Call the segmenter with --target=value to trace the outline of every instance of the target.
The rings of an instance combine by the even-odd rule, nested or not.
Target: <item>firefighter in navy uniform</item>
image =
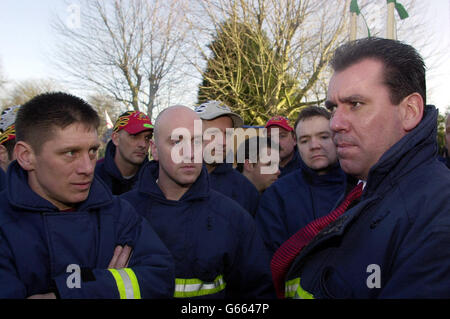
[[[104,183],[94,177],[96,154],[99,145],[97,133],[99,117],[92,107],[79,98],[63,93],[48,93],[36,97],[22,106],[16,120],[16,160],[10,166],[7,177],[7,191],[0,193],[0,294],[0,298],[147,298],[169,298],[174,292],[174,264],[170,253],[145,219],[141,218],[127,202],[111,195]]]
[[[307,243],[304,229],[314,232],[310,224],[295,234],[278,249],[272,260],[272,273],[285,282],[285,291],[288,297],[313,298],[450,298],[450,171],[438,161],[436,137],[438,112],[434,106],[426,105],[425,69],[423,60],[413,47],[394,40],[370,38],[350,42],[337,49],[332,60],[332,66],[335,72],[330,81],[326,105],[334,113],[329,126],[333,131],[341,167],[345,172],[361,181],[328,217],[331,223],[322,223],[323,228]],[[341,209],[352,193],[364,187],[359,200],[355,199],[347,209]],[[285,248],[291,244],[297,254],[288,254]],[[280,292],[280,281],[276,280],[276,290]],[[280,271],[284,266],[288,266],[285,274]],[[298,243],[306,243],[303,249]]]
[[[195,112],[185,106],[175,106],[166,109],[156,118],[152,154],[157,162],[152,162],[143,167],[137,188],[120,196],[127,200],[147,219],[171,252],[175,261],[176,283],[174,297],[179,298],[193,297],[218,299],[225,298],[275,298],[269,267],[269,258],[262,241],[257,232],[253,218],[235,201],[212,189],[208,173],[202,162],[200,136],[194,136],[194,121],[200,119]],[[182,136],[173,135],[173,130],[181,128],[188,133]],[[181,145],[180,154],[175,150]],[[174,154],[179,154],[180,158],[173,158]],[[197,162],[195,154],[200,154]]]

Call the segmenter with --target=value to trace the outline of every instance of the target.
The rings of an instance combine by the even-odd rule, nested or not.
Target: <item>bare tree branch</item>
[[[323,85],[318,84],[324,80],[322,76],[334,49],[346,40],[346,28],[348,1],[304,0],[199,0],[203,20],[208,20],[196,29],[196,33],[210,34],[210,45],[205,47],[204,37],[196,41],[196,47],[207,62],[206,67],[197,63],[197,68],[202,74],[204,82],[200,89],[200,99],[221,99],[244,117],[247,123],[262,124],[273,114],[295,115],[304,105],[317,104],[323,101]],[[316,94],[320,88],[322,97]],[[199,21],[195,16],[191,21]],[[192,22],[193,29],[196,24]]]
[[[136,110],[142,110],[151,116],[158,103],[158,93],[162,87],[164,79],[174,67],[179,57],[185,32],[183,24],[186,2],[182,0],[155,0],[151,1],[139,0],[116,0],[112,1],[94,0],[82,0],[81,4],[82,12],[81,28],[69,28],[59,17],[52,26],[60,38],[60,44],[56,60],[58,67],[67,73],[73,82],[77,82],[81,86],[90,86]]]

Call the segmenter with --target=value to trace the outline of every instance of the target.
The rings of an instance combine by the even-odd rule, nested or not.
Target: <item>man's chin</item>
[[[190,177],[185,177],[181,178],[176,181],[178,185],[184,188],[188,188],[193,184],[194,184],[198,177],[198,176],[194,178],[194,176]]]
[[[135,157],[131,162],[132,164],[137,166],[142,165],[142,164],[145,160],[145,159],[147,156],[143,157]]]
[[[310,168],[318,174],[324,174],[328,173],[333,166],[333,164],[328,164],[330,165],[325,164],[321,165],[314,165]]]

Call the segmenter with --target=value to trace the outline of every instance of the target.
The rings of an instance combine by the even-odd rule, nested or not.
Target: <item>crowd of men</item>
[[[240,298],[253,299],[292,298],[450,298],[450,156],[439,159],[437,149],[437,108],[426,104],[425,65],[414,47],[393,40],[369,38],[350,42],[337,49],[331,62],[334,73],[329,84],[325,107],[311,106],[303,108],[293,126],[283,116],[274,116],[264,125],[267,133],[246,139],[237,149],[242,156],[236,167],[227,158],[230,146],[226,131],[244,126],[243,119],[220,101],[209,101],[193,109],[180,104],[161,111],[154,123],[142,112],[128,110],[117,119],[103,159],[96,158],[100,145],[97,131],[100,120],[94,109],[81,98],[61,92],[41,94],[22,105],[5,109],[0,120],[0,240],[0,298]],[[450,150],[450,119],[446,118],[446,146]]]

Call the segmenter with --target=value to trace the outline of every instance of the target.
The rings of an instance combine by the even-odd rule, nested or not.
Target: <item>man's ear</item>
[[[256,163],[250,163],[249,159],[245,159],[244,164],[243,162],[243,167],[244,171],[251,172],[254,170],[255,164]]]
[[[420,122],[422,120],[424,111],[424,101],[419,93],[413,93],[403,99],[399,106],[400,110],[400,114],[403,128],[404,132],[408,132],[415,128]]]
[[[150,144],[151,154],[153,158],[155,161],[159,161],[159,159],[156,145],[154,140],[150,140]]]
[[[36,163],[35,156],[36,156],[33,149],[32,148],[28,143],[22,141],[18,141],[15,146],[14,151],[15,156],[18,163],[23,169],[27,171],[31,171],[35,169],[35,161]]]
[[[118,139],[119,141],[119,132],[113,132],[111,136],[111,139],[114,145],[117,147],[119,142]]]

